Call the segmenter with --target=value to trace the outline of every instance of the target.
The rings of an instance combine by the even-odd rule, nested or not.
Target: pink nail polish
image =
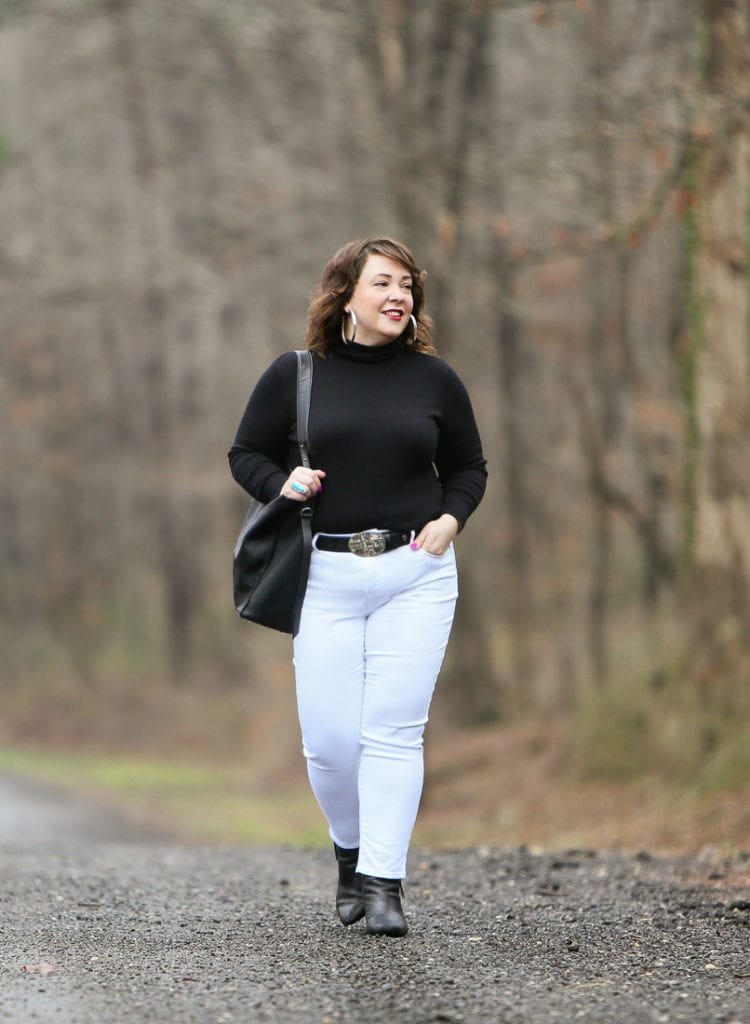
[[[417,551],[419,546],[416,541],[410,544],[411,549]]]

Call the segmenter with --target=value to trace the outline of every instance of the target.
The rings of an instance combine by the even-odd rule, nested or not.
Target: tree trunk
[[[143,413],[145,437],[153,453],[158,482],[149,496],[153,536],[163,589],[169,672],[175,682],[184,683],[190,664],[192,629],[199,578],[197,537],[187,528],[191,511],[175,492],[171,477],[176,451],[175,436],[179,414],[170,369],[170,352],[176,331],[172,257],[169,233],[170,205],[161,192],[153,114],[138,64],[137,42],[132,23],[133,0],[106,0],[105,7],[111,18],[113,55],[121,74],[123,119],[128,128],[133,174],[138,194],[135,210],[140,257],[142,306],[137,312],[145,346],[139,382],[143,393],[141,409],[130,409],[133,416]]]
[[[729,707],[747,679],[750,654],[750,361],[747,256],[748,203],[750,196],[750,134],[747,121],[750,92],[750,6],[743,0],[705,0],[703,7],[704,29],[707,49],[705,72],[707,140],[698,175],[697,219],[698,245],[694,274],[702,313],[696,372],[696,406],[698,457],[695,484],[695,529],[693,559],[693,584],[696,650],[693,663],[701,681],[717,684]]]
[[[593,252],[589,262],[591,305],[588,350],[595,426],[604,458],[611,456],[619,434],[623,382],[619,372],[626,330],[626,288],[627,258],[619,248],[603,246]],[[594,178],[593,203],[598,228],[612,232],[618,219],[614,143],[611,132],[612,114],[609,108],[612,90],[611,75],[613,52],[612,26],[608,0],[603,0],[592,12],[590,20],[591,86],[593,93],[591,109],[591,131]],[[613,531],[612,510],[606,495],[594,487],[592,491],[591,578],[589,593],[589,650],[593,682],[600,687],[606,685],[609,673],[608,640],[613,553]]]
[[[534,703],[534,689],[537,673],[534,643],[535,604],[532,582],[532,563],[530,523],[533,519],[528,470],[529,458],[523,427],[523,330],[512,304],[516,270],[502,241],[498,240],[496,248],[499,310],[498,339],[500,355],[502,426],[505,443],[505,474],[508,522],[508,601],[506,613],[510,631],[512,683],[516,710],[527,711]]]

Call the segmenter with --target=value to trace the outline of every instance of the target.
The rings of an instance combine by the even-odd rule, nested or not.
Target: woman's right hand
[[[282,487],[280,494],[287,498],[298,501],[305,501],[317,495],[322,489],[322,480],[326,475],[325,471],[297,466],[292,471]],[[302,492],[297,488],[303,488]]]

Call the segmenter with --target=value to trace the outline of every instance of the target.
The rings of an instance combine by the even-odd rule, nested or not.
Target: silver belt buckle
[[[386,548],[386,539],[382,534],[369,532],[361,532],[351,536],[348,541],[348,547],[350,552],[361,557],[370,557],[383,553]]]

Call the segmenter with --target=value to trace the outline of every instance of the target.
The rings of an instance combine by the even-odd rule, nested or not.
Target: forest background
[[[324,841],[299,750],[288,639],[240,622],[230,602],[230,552],[247,500],[230,478],[225,456],[254,380],[277,354],[300,344],[310,292],[330,254],[350,238],[390,234],[408,243],[428,270],[427,294],[439,349],[471,391],[490,463],[488,496],[458,541],[462,595],[428,737],[428,773],[420,836],[429,841],[651,846],[750,845],[750,283],[750,1],[739,0],[221,0],[0,0],[0,517],[1,767],[121,794],[134,807],[153,809],[192,836]]]

